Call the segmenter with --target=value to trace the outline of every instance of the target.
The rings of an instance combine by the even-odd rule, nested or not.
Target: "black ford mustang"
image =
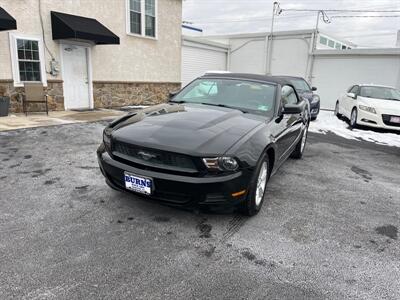
[[[207,74],[195,80],[177,93],[172,94],[169,102],[131,113],[113,122],[104,130],[103,141],[97,152],[100,168],[109,186],[120,191],[127,191],[153,198],[172,205],[236,206],[247,215],[255,215],[262,206],[267,183],[269,178],[288,157],[301,158],[305,147],[309,122],[309,103],[298,96],[294,86],[285,79],[257,75],[228,73],[230,74]]]

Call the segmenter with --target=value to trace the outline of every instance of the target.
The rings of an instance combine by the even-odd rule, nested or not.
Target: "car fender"
[[[230,148],[225,154],[226,155],[238,158],[244,168],[255,168],[262,154],[269,150],[269,149],[273,149],[275,154],[277,147],[275,143],[274,138],[271,133],[266,124],[261,124],[263,125],[258,126],[251,131],[243,137]],[[276,157],[274,159],[273,165],[275,165]]]

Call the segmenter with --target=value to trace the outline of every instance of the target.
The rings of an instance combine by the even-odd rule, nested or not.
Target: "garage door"
[[[183,45],[182,48],[182,86],[184,86],[197,77],[202,75],[208,71],[226,71],[227,67],[227,55],[226,51],[201,48],[191,46]]]

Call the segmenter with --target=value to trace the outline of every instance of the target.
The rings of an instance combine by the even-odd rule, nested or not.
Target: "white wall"
[[[259,38],[254,39],[248,38],[241,39],[231,39],[230,42],[231,47],[230,62],[230,66],[229,71],[234,72],[248,73],[265,74],[265,39]]]
[[[271,74],[275,75],[289,75],[305,77],[307,72],[309,44],[311,39],[311,34],[306,35],[286,36],[279,36],[274,38],[272,46]],[[230,67],[229,71],[234,72],[238,72],[262,74],[266,74],[266,55],[265,38],[259,37],[253,38],[236,38],[230,40],[231,49],[230,62]]]
[[[398,55],[382,54],[370,55],[372,54],[351,54],[354,53],[361,53],[360,50],[346,50],[347,54],[338,54],[335,50],[336,54],[327,55],[320,51],[315,60],[313,76],[313,86],[316,86],[321,99],[321,108],[333,110],[336,102],[340,94],[345,92],[351,85],[365,83],[370,83],[394,86],[400,88],[399,84],[400,72],[400,50]]]
[[[311,38],[310,36],[306,36],[302,37],[301,36],[297,37],[283,38],[274,39],[273,44],[272,58],[271,67],[271,75],[281,75],[298,76],[306,78],[307,74],[308,63],[309,63],[308,57],[309,45]]]

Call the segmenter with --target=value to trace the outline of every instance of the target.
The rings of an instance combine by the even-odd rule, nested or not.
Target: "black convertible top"
[[[219,73],[217,72],[215,73],[209,72],[199,78],[217,78],[236,79],[253,80],[282,85],[287,85],[292,86],[292,83],[290,81],[283,77],[278,77],[262,75],[246,73]]]

